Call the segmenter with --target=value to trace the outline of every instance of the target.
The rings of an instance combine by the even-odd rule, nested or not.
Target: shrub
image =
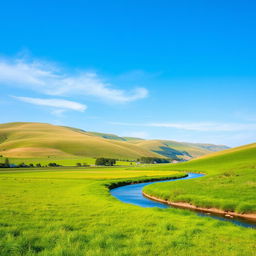
[[[114,166],[112,165],[116,164],[116,159],[106,158],[97,158],[95,164],[96,165],[110,166]]]
[[[148,157],[141,157],[143,158],[139,159],[139,162],[152,164],[159,163],[167,163],[171,162],[167,159],[162,158]]]
[[[62,166],[56,163],[49,163],[48,166],[51,167],[57,167]]]
[[[5,159],[5,165],[4,163],[5,167],[5,168],[9,168],[10,167],[10,163],[8,158]]]

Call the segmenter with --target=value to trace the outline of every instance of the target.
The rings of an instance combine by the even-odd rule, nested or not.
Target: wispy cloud
[[[83,104],[82,104],[72,101],[60,99],[47,99],[37,98],[25,97],[21,97],[13,96],[13,98],[17,99],[24,102],[36,105],[46,106],[54,108],[57,108],[52,112],[58,114],[64,113],[62,112],[66,110],[72,110],[84,112],[87,108],[87,106]]]
[[[101,100],[119,103],[129,102],[142,99],[148,96],[148,92],[147,89],[138,87],[130,90],[123,90],[115,88],[112,84],[104,80],[96,72],[67,72],[56,64],[49,63],[42,61],[34,60],[30,61],[23,59],[13,59],[15,60],[0,59],[0,84],[15,86],[33,90],[47,95],[64,96],[73,96],[77,95],[82,96],[92,96]]]
[[[147,123],[143,124],[137,123],[130,123],[114,122],[110,122],[113,124],[127,126],[136,126],[153,127],[172,128],[184,130],[199,131],[205,132],[212,131],[223,131],[221,132],[230,131],[228,132],[235,131],[256,131],[256,124],[254,123],[220,123],[208,122],[188,123]]]

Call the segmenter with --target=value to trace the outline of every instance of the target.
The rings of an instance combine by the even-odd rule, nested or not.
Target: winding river
[[[187,177],[160,181],[148,182],[127,185],[118,187],[110,190],[110,193],[115,197],[121,201],[125,203],[136,205],[142,207],[150,207],[167,208],[174,207],[167,204],[162,203],[160,202],[154,201],[143,196],[142,191],[145,186],[150,184],[164,182],[168,182],[176,180],[184,180],[188,179],[197,178],[204,176],[203,174],[191,173],[189,173]],[[237,225],[249,228],[256,228],[256,223],[254,223],[244,219],[235,217],[233,218],[226,217],[222,215],[205,213],[196,211],[199,216],[204,217],[212,218],[220,220],[225,221],[231,222]],[[183,210],[187,210],[189,209],[185,209]],[[191,210],[189,211],[193,211],[195,210]]]

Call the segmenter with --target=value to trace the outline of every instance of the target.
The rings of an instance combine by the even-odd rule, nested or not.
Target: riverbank
[[[148,182],[163,181],[170,180],[174,180],[182,178],[188,177],[188,175],[189,174],[180,172],[181,173],[176,173],[171,176],[161,176],[145,177],[141,177],[134,179],[134,178],[130,180],[123,180],[111,183],[106,185],[107,186],[109,190],[120,187],[128,185],[138,184]]]
[[[245,219],[256,223],[256,213],[247,213],[241,214],[243,213],[238,213],[230,211],[225,211],[220,209],[214,208],[208,208],[198,207],[194,205],[188,203],[182,202],[174,202],[167,200],[162,199],[148,194],[144,192],[142,192],[143,196],[152,200],[159,202],[175,207],[179,208],[188,209],[200,212],[217,214],[220,215],[224,215],[222,216],[233,218],[233,217],[237,217]]]

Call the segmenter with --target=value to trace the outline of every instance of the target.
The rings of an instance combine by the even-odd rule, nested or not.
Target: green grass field
[[[167,198],[177,201],[184,201],[199,205],[208,207],[212,206],[242,212],[255,212],[255,194],[256,144],[251,144],[243,147],[216,153],[207,157],[180,164],[164,164],[135,167],[95,168],[72,168],[64,167],[56,168],[0,169],[0,256],[28,256],[37,255],[50,256],[83,255],[100,256],[161,255],[198,256],[255,256],[256,229],[240,227],[231,223],[200,216],[190,211],[175,209],[142,208],[120,202],[109,193],[109,187],[119,183],[136,182],[169,177],[180,177],[189,171],[202,172],[207,173],[205,177],[192,180],[180,181],[150,185],[145,188],[147,192],[160,197]]]
[[[256,213],[256,178],[255,174],[256,170],[256,143],[249,145],[220,152],[218,152],[200,159],[172,166],[170,169],[191,171],[207,173],[207,175],[199,179],[185,181],[178,181],[170,183],[154,184],[148,186],[144,188],[144,192],[151,195],[174,202],[187,202],[197,206],[206,207],[208,208],[213,207],[220,209],[238,212],[239,213]]]
[[[25,255],[47,255],[57,256],[72,255],[76,256],[83,255],[101,256],[106,255],[112,256],[149,255],[177,255],[186,256],[190,255],[201,256],[214,255],[243,256],[253,256],[255,252],[255,230],[236,226],[230,223],[207,218],[203,218],[191,212],[177,209],[143,208],[123,203],[111,196],[107,187],[114,183],[125,181],[134,181],[184,175],[182,172],[166,171],[171,165],[159,165],[154,167],[126,168],[77,169],[79,168],[67,169],[56,168],[50,169],[2,169],[0,173],[0,185],[1,189],[0,200],[0,256]]]
[[[53,157],[45,158],[8,158],[11,164],[15,164],[17,165],[23,163],[27,164],[27,165],[31,164],[31,163],[35,165],[39,163],[43,166],[45,166],[53,162],[58,164],[62,166],[76,166],[78,162],[79,163],[89,165],[95,165],[96,158],[81,157],[67,158],[59,157],[51,156]],[[116,161],[116,165],[125,166],[132,166],[136,165],[136,162],[132,161]],[[0,162],[4,163],[6,158],[2,157],[1,156],[0,161]]]

